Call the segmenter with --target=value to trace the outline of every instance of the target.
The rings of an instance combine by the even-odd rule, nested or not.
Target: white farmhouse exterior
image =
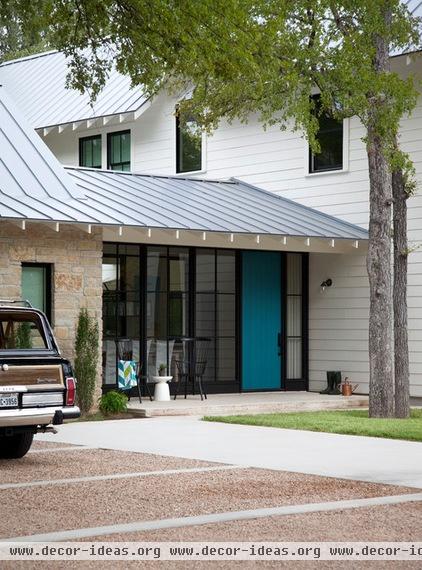
[[[368,167],[363,139],[364,129],[354,117],[343,122],[342,165],[339,169],[309,173],[309,147],[301,134],[273,126],[264,130],[256,117],[251,116],[248,124],[226,124],[224,120],[212,136],[202,135],[201,168],[191,172],[177,173],[176,117],[177,97],[163,93],[149,101],[139,92],[130,89],[127,81],[114,77],[110,80],[108,101],[98,102],[99,112],[82,103],[79,93],[52,118],[48,116],[49,100],[60,98],[64,88],[65,63],[62,55],[52,52],[4,64],[0,68],[0,82],[52,152],[64,166],[80,167],[81,139],[101,135],[101,168],[110,167],[108,137],[111,133],[130,132],[130,169],[132,173],[206,180],[229,180],[234,178],[367,230],[368,220]],[[306,387],[312,391],[319,391],[326,386],[326,371],[339,370],[354,383],[359,383],[359,392],[368,393],[368,324],[369,294],[366,267],[366,244],[364,238],[345,241],[329,235],[317,238],[311,232],[300,237],[279,231],[270,236],[253,230],[246,233],[226,230],[218,235],[203,231],[183,231],[183,227],[173,226],[176,233],[161,229],[145,224],[143,233],[122,225],[93,224],[106,244],[153,244],[158,246],[206,248],[231,248],[248,251],[305,253],[307,260],[305,266],[309,279],[300,294],[307,297],[300,318],[307,320],[302,329],[302,351],[306,351]],[[416,249],[409,257],[409,324],[411,396],[422,397],[422,248],[422,194],[418,194],[409,200],[409,238]],[[400,137],[403,150],[410,153],[415,165],[418,184],[422,183],[422,104],[420,99],[413,115],[403,120]],[[402,74],[414,73],[422,78],[422,54],[392,57],[392,68]],[[41,112],[33,112],[30,100],[33,94],[27,83],[37,82],[44,68],[46,72],[35,95]],[[236,344],[222,342],[222,354]],[[143,345],[148,342],[153,335],[144,331]],[[320,287],[328,279],[333,280],[330,287]],[[249,316],[238,308],[243,317],[243,324]],[[238,378],[240,390],[247,388]],[[282,384],[263,388],[280,389]],[[297,335],[286,332],[286,339]],[[295,264],[293,257],[286,264]],[[195,266],[201,263],[197,256]],[[293,323],[285,328],[299,326]],[[221,212],[226,209],[222,201]]]

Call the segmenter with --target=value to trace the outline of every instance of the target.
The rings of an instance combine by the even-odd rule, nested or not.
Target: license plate
[[[0,408],[12,408],[18,407],[18,395],[16,394],[0,394]]]

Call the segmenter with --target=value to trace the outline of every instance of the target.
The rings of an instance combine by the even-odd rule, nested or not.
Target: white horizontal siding
[[[351,119],[348,124],[348,171],[306,176],[307,145],[299,133],[273,126],[264,129],[253,115],[248,124],[222,122],[214,135],[206,137],[206,159],[202,176],[217,178],[237,177],[273,192],[367,228],[369,213],[368,197],[369,185],[366,152],[362,138],[365,132],[357,119]],[[312,254],[310,258],[310,385],[312,390],[318,390],[325,386],[325,371],[332,369],[339,369],[360,385],[359,391],[368,391],[368,361],[367,348],[369,295],[364,256],[356,255],[351,256]],[[106,133],[112,130],[132,128],[132,169],[139,172],[162,174],[175,174],[176,155],[174,110],[177,98],[161,95],[135,123],[110,126],[95,130],[73,132],[69,129],[61,134],[50,134],[44,140],[63,163],[78,164],[78,137],[102,132],[105,150]],[[422,250],[416,249],[409,258],[409,324],[412,394],[422,396]],[[410,153],[415,165],[419,191],[422,187],[422,102],[420,101],[411,118],[402,120],[401,143],[403,150]],[[422,244],[422,193],[409,200],[409,238],[417,249]],[[395,58],[393,65],[407,72],[415,72],[422,76],[422,57],[406,67],[403,59]],[[334,285],[321,294],[319,284],[328,277],[333,279]],[[103,165],[107,161],[103,151]]]

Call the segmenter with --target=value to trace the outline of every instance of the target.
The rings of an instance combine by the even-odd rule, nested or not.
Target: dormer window
[[[177,113],[176,118],[176,173],[183,173],[192,172],[202,170],[202,132],[197,122],[193,116]]]
[[[102,142],[101,135],[94,135],[96,136],[85,137],[79,139],[79,166],[85,167],[96,168],[102,168]]]
[[[131,171],[131,137],[130,130],[117,132],[109,133],[107,143],[108,169],[112,170],[127,171]]]
[[[314,153],[309,147],[309,174],[313,173],[334,171],[343,169],[343,122],[324,114],[318,116],[319,124],[319,129],[316,138],[320,145],[321,153]],[[318,106],[318,95],[314,98]]]

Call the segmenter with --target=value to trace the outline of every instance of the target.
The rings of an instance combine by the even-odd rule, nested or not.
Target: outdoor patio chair
[[[116,346],[117,367],[118,379],[118,388],[124,392],[125,392],[129,400],[130,400],[132,388],[136,386],[138,391],[139,402],[142,403],[142,389],[144,388],[145,393],[148,393],[150,399],[152,402],[152,395],[147,382],[147,377],[142,374],[142,363],[139,361],[133,358],[133,339],[116,339]]]
[[[189,384],[192,388],[192,394],[195,395],[195,383],[198,384],[201,400],[208,398],[203,383],[203,378],[207,365],[210,339],[205,339],[199,338],[197,339],[186,339],[187,345],[182,359],[176,359],[175,362],[178,372],[179,380],[176,385],[176,390],[174,396],[174,400],[176,400],[182,383],[184,384],[184,397],[187,398]]]

